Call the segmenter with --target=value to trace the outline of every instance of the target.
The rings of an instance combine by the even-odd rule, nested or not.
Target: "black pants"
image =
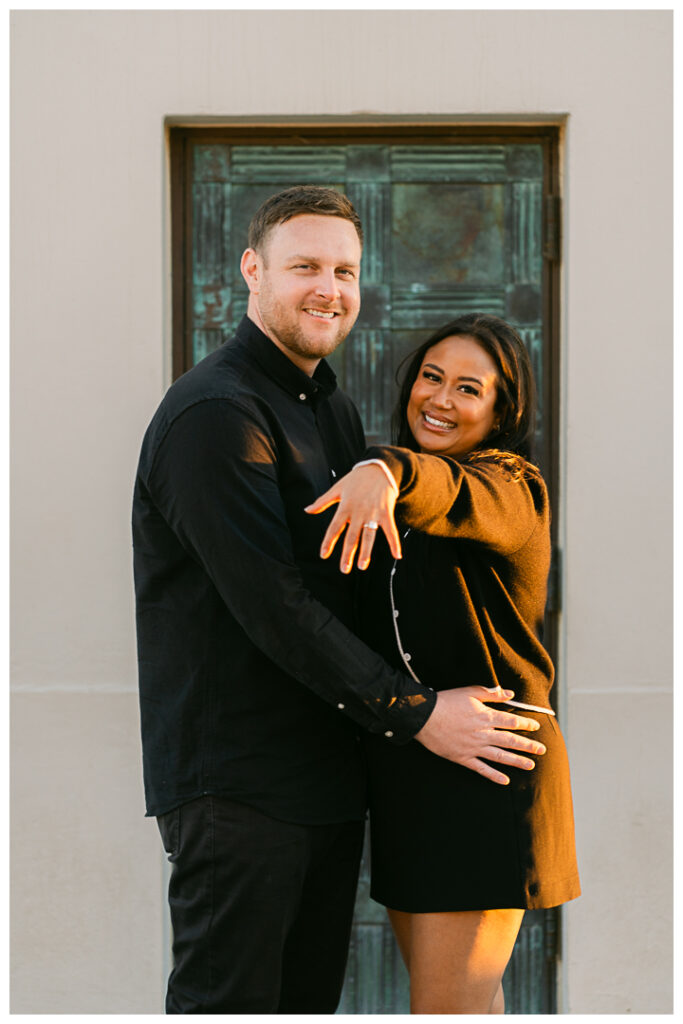
[[[363,822],[316,826],[304,826],[274,820],[252,808],[214,796],[204,796],[156,819],[173,868],[168,891],[174,937],[174,967],[169,979],[166,1013],[335,1013],[343,983],[363,836]]]

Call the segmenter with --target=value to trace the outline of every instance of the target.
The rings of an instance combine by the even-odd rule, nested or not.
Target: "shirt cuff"
[[[353,468],[369,465],[377,465],[383,470],[394,490],[397,495],[399,494],[399,489],[393,474],[386,463],[379,459],[369,459],[356,463]]]

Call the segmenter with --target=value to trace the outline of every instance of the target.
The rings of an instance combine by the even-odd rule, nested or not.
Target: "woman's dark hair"
[[[419,447],[408,425],[407,412],[411,391],[427,351],[439,342],[450,337],[467,336],[473,338],[494,361],[497,372],[497,394],[495,408],[499,425],[466,457],[469,462],[484,458],[493,458],[504,463],[518,476],[524,472],[525,462],[530,456],[530,446],[535,423],[535,384],[529,356],[521,338],[516,330],[500,318],[493,315],[475,312],[463,315],[447,323],[437,330],[411,355],[402,362],[398,372],[400,391],[392,419],[392,433],[397,445],[419,452]]]

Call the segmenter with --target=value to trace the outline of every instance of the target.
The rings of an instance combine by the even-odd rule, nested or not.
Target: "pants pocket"
[[[157,822],[161,836],[164,848],[170,861],[176,857],[179,851],[180,839],[180,808],[176,808],[171,811],[157,817]]]

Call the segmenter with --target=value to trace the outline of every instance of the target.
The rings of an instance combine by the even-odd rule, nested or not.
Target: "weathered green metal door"
[[[294,136],[277,138],[236,137],[225,132],[177,132],[172,140],[174,227],[174,317],[176,373],[180,373],[227,339],[246,310],[247,291],[238,269],[249,220],[262,201],[274,192],[294,184],[320,182],[347,192],[362,219],[365,235],[361,283],[363,308],[352,335],[331,359],[343,387],[357,401],[369,440],[388,441],[390,414],[396,391],[394,376],[399,363],[433,328],[461,313],[477,310],[495,313],[516,324],[531,354],[540,390],[535,452],[554,492],[553,324],[554,270],[557,258],[557,207],[553,196],[555,147],[553,131],[510,130],[496,134],[389,130],[331,136],[303,129]],[[382,907],[370,901],[367,847],[357,901],[348,971],[340,1013],[407,1013],[408,981]],[[556,919],[553,911],[527,913],[505,981],[507,1013],[549,1013],[555,1010]]]

